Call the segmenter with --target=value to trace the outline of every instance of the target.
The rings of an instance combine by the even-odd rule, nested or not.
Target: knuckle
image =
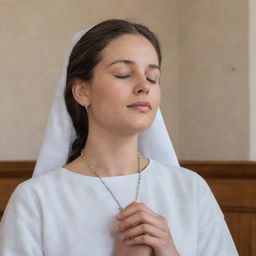
[[[145,208],[145,204],[143,203],[139,203],[138,208],[140,210],[144,210]]]
[[[141,238],[142,242],[147,242],[147,235],[143,235]]]
[[[126,231],[122,234],[126,237],[130,237],[131,235],[131,230],[128,230]]]
[[[143,220],[145,217],[145,213],[142,211],[139,212],[139,217]]]
[[[147,230],[147,224],[142,224],[142,230],[144,234]]]
[[[124,221],[120,224],[119,223],[120,227],[119,225],[120,229],[121,230],[122,230],[126,229],[127,225],[127,223],[128,222]]]
[[[147,220],[147,213],[143,211],[140,212],[140,217],[143,222],[146,222]]]

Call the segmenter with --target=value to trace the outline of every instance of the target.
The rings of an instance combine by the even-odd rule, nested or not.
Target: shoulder
[[[198,174],[195,171],[184,168],[180,166],[177,166],[172,164],[160,162],[153,159],[151,159],[152,163],[152,167],[156,170],[157,170],[157,174],[163,176],[167,178],[168,177],[172,179],[175,179],[175,181],[188,182],[194,182],[198,183],[204,182],[204,179]]]
[[[209,191],[210,189],[207,183],[204,179],[203,177],[202,177],[194,171],[180,166],[177,166],[167,163],[160,162],[153,159],[151,167],[153,168],[152,172],[154,175],[154,179],[158,180],[162,183],[172,187],[177,191],[182,191],[185,193],[189,193],[194,195],[195,196],[202,194],[206,191]]]
[[[214,214],[219,217],[223,217],[223,214],[209,186],[203,177],[202,177],[194,171],[179,166],[175,166],[170,164],[162,163],[154,161],[154,166],[157,167],[158,172],[156,172],[156,178],[159,174],[162,180],[172,187],[173,191],[179,192],[191,198],[195,198],[197,202],[198,211],[205,215],[207,211],[209,214]]]
[[[39,211],[42,201],[49,198],[53,194],[51,193],[59,190],[58,184],[59,176],[60,176],[59,167],[49,172],[31,178],[21,183],[15,188],[8,201],[5,211],[5,215],[9,215],[6,213],[11,212],[22,211],[27,211],[34,212],[34,214]]]
[[[26,192],[35,192],[54,186],[58,183],[58,179],[60,182],[61,171],[60,173],[61,167],[58,167],[46,173],[36,176],[34,176],[25,181],[21,182],[16,188],[14,192],[14,193]]]

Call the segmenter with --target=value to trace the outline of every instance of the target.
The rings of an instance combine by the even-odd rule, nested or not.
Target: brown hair
[[[64,92],[66,106],[73,122],[77,137],[73,143],[67,162],[71,162],[80,155],[80,153],[86,142],[88,134],[88,117],[85,108],[78,103],[74,98],[72,92],[72,88],[74,79],[80,79],[84,81],[89,81],[92,79],[95,66],[100,62],[101,58],[100,54],[110,41],[119,37],[125,34],[133,34],[142,35],[151,42],[155,49],[158,57],[159,67],[161,64],[161,53],[159,41],[155,35],[145,26],[124,20],[114,19],[110,19],[102,22],[93,27],[81,37],[81,38],[74,47],[71,53],[67,70],[67,75],[65,93]]]

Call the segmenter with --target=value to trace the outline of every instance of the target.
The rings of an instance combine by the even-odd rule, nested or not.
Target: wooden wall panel
[[[255,237],[256,229],[254,223],[256,219],[256,180],[244,179],[218,179],[209,179],[208,182],[215,196],[223,211],[228,225],[231,233],[240,255],[256,255],[255,250]]]
[[[0,178],[0,218],[1,218],[6,205],[12,193],[18,184],[24,181],[25,179],[16,178],[10,179],[6,178],[2,178],[1,180]]]
[[[226,212],[224,211],[226,221],[235,243],[240,256],[252,255],[256,255],[252,253],[253,244],[252,237],[253,228],[252,223],[254,218],[255,220],[255,214],[248,213],[230,212]]]
[[[251,236],[252,246],[251,252],[253,252],[250,254],[255,256],[256,254],[256,218],[255,215],[252,221],[252,232]]]
[[[224,213],[226,221],[238,250],[240,256],[256,256],[256,162],[233,162],[185,161],[181,161],[181,166],[195,171],[204,178],[205,178],[213,192]],[[24,161],[22,162],[0,162],[0,218],[12,192],[19,183],[25,181],[31,177],[35,162],[31,161]]]
[[[187,168],[195,171],[205,178],[224,213],[226,221],[240,256],[256,256],[256,180],[256,162],[183,162],[183,166]]]
[[[32,176],[32,170],[34,169],[35,163],[34,161],[2,161],[4,162],[0,162],[0,220],[2,216],[6,205],[12,193],[18,184],[28,179]]]

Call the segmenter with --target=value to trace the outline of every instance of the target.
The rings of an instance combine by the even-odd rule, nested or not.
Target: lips
[[[149,102],[141,101],[139,101],[127,106],[127,107],[131,108],[135,110],[142,111],[142,112],[149,111],[151,108],[151,106]]]

